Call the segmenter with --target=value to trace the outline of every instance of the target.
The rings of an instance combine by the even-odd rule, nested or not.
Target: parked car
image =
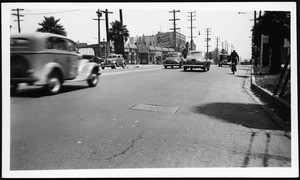
[[[182,67],[183,57],[182,53],[178,52],[169,52],[167,55],[166,59],[163,61],[163,65],[166,69],[169,65],[172,69],[174,66],[178,66],[180,68]]]
[[[97,64],[86,59],[82,59],[82,57],[79,53],[75,42],[64,36],[48,33],[43,33],[37,32],[35,33],[20,33],[11,35],[11,58],[11,91],[13,94],[17,90],[19,83],[26,83],[30,85],[43,86],[49,94],[57,94],[61,89],[62,84],[67,81],[87,81],[88,85],[92,87],[96,86],[99,80],[99,67]]]
[[[195,68],[200,68],[204,70],[202,71],[208,71],[210,68],[210,64],[211,64],[210,60],[204,58],[204,52],[198,51],[189,51],[187,55],[187,58],[183,60],[183,67],[185,72],[189,67],[191,71],[192,70]]]
[[[112,67],[110,68],[115,69],[117,67],[121,67],[125,68],[126,64],[126,61],[124,59],[122,54],[110,54],[105,61],[101,63],[101,68],[104,69],[106,68],[104,67]]]
[[[97,56],[91,55],[82,55],[82,59],[87,59],[91,62],[94,62],[98,64],[98,65],[102,65],[100,64],[105,61],[105,58],[101,58]]]
[[[231,66],[231,58],[229,54],[221,54],[220,56],[219,67],[222,67],[222,65],[227,65]]]

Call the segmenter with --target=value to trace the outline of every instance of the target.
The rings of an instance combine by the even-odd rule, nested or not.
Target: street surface
[[[53,96],[47,96],[40,88],[22,87],[19,93],[11,97],[11,132],[10,166],[11,170],[97,169],[126,168],[172,168],[231,167],[291,167],[291,141],[285,133],[255,101],[247,92],[244,87],[246,78],[250,75],[250,66],[239,66],[236,74],[232,75],[229,67],[212,65],[210,71],[206,72],[199,70],[185,72],[181,69],[165,69],[161,66],[150,65],[142,69],[133,67],[101,70],[100,83],[94,88],[89,88],[86,82],[81,82],[64,85],[61,93]]]

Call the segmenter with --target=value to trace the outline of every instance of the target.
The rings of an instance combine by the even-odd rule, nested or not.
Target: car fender
[[[96,63],[92,62],[84,61],[86,60],[81,60],[79,64],[78,73],[78,78],[83,79],[90,79],[91,77],[91,73],[94,69],[96,71],[98,75],[102,74],[99,72],[99,67]]]
[[[65,74],[63,69],[61,65],[57,63],[53,62],[50,62],[43,66],[41,76],[37,82],[34,84],[39,85],[46,85],[48,82],[48,78],[50,73],[55,69],[57,69],[59,72],[61,76],[63,82],[65,78],[64,74]]]

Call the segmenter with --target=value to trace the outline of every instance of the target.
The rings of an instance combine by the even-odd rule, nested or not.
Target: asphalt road
[[[244,87],[250,67],[246,66],[238,66],[238,72],[233,76],[228,67],[212,66],[209,72],[198,71],[186,72],[181,69],[165,69],[160,66],[152,66],[148,68],[131,68],[111,70],[107,69],[103,70],[98,86],[90,89],[85,82],[81,82],[65,85],[60,94],[53,96],[48,96],[39,88],[31,88],[25,87],[15,96],[11,97],[11,124],[10,167],[13,170],[108,169],[133,168],[184,168],[221,167],[291,167],[291,142],[285,133],[255,101],[247,92]]]

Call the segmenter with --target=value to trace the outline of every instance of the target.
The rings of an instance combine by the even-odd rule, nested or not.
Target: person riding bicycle
[[[239,61],[239,56],[235,50],[234,49],[230,56],[231,58],[232,65],[234,62],[235,64],[235,66],[236,66],[238,61]],[[236,71],[236,69],[235,67],[235,71]]]

